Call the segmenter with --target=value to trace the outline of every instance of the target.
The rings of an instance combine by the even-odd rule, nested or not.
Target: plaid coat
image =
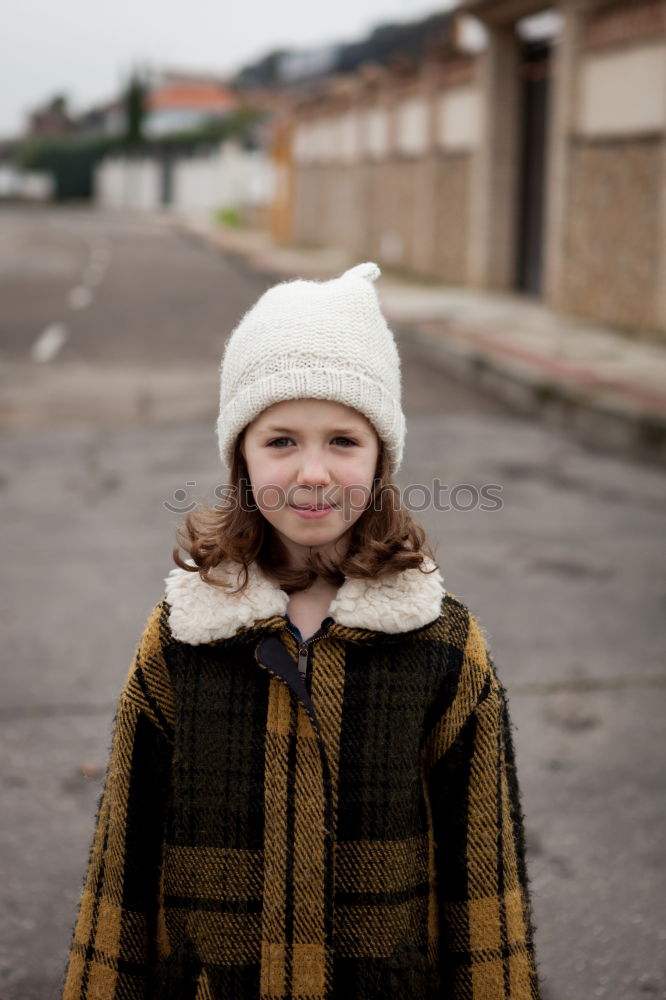
[[[506,698],[479,625],[462,602],[445,592],[440,574],[409,570],[380,581],[345,580],[316,636],[300,645],[286,615],[288,597],[253,565],[246,593],[234,597],[202,582],[198,574],[175,568],[168,577],[166,594],[151,614],[120,698],[110,758],[64,984],[63,1000],[278,1000],[539,1000],[519,791]]]

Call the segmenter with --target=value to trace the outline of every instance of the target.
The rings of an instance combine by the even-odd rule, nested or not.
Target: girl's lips
[[[336,508],[330,506],[319,508],[298,507],[294,505],[290,505],[291,509],[298,515],[305,518],[313,519],[318,519],[324,517]]]

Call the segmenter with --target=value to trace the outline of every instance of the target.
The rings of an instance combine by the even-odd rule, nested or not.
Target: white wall
[[[95,170],[93,179],[94,199],[98,204],[107,207],[122,207],[147,210],[153,209],[159,204],[160,178],[159,165],[150,159],[112,157],[105,159]]]
[[[357,111],[349,111],[340,115],[338,120],[339,138],[339,156],[342,161],[347,164],[355,162],[358,158],[360,149],[359,118]]]
[[[579,109],[577,127],[578,134],[588,137],[631,135],[666,129],[666,45],[660,42],[638,45],[625,49],[587,56],[581,66],[579,86]]]
[[[389,113],[385,107],[362,107],[356,110],[299,123],[295,130],[293,142],[294,161],[299,164],[343,162],[350,164],[365,156],[375,160],[386,159],[391,152],[389,140]],[[477,86],[464,85],[443,91],[435,101],[437,143],[441,148],[453,152],[476,150],[480,144],[482,132],[481,125],[482,107],[481,96]],[[396,148],[401,153],[417,157],[427,154],[430,148],[430,126],[431,104],[427,96],[404,97],[395,107],[396,123]]]
[[[103,205],[148,210],[164,207],[171,207],[181,210],[214,210],[221,207],[257,206],[271,202],[275,182],[274,169],[269,156],[261,150],[244,151],[237,143],[228,142],[220,145],[214,152],[175,159],[172,166],[172,198],[170,206],[161,206],[162,164],[154,157],[140,159],[108,158],[96,169],[94,178],[95,200]]]
[[[314,144],[316,140],[316,125],[306,122],[301,122],[295,127],[293,135],[293,156],[296,163],[304,164],[312,161],[315,157]]]
[[[372,158],[382,159],[387,156],[389,148],[389,122],[387,110],[383,108],[370,108],[365,111],[363,121],[363,142],[365,150]]]
[[[295,131],[293,143],[294,161],[299,164],[306,164],[320,162],[341,162],[349,164],[356,162],[365,153],[381,158],[387,154],[388,118],[384,110],[370,109],[348,112],[298,124]]]
[[[11,165],[0,166],[0,197],[13,197],[31,200],[47,201],[52,198],[55,186],[52,176],[46,172],[36,171],[23,171]]]
[[[336,160],[339,155],[339,124],[338,117],[328,116],[317,123],[315,150],[316,159],[320,162],[331,162]]]
[[[439,96],[437,111],[437,139],[439,147],[452,152],[473,151],[480,145],[482,132],[481,127],[482,105],[480,92],[476,87],[464,86],[445,91]]]
[[[269,158],[260,150],[246,151],[231,142],[222,145],[213,153],[181,160],[174,166],[173,189],[174,205],[180,208],[213,209],[226,206],[259,205],[269,202],[273,195],[274,173]]]
[[[396,111],[397,117],[397,135],[396,140],[399,151],[411,155],[422,155],[429,149],[429,105],[426,98],[419,96],[404,99],[398,103]]]

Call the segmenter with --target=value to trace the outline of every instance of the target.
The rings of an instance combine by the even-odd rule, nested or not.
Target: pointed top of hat
[[[364,278],[370,281],[375,281],[381,276],[381,271],[378,265],[373,262],[363,262],[345,271],[342,278],[352,276]]]

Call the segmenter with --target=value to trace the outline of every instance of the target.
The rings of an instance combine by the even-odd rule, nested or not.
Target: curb
[[[437,336],[418,323],[412,324],[402,322],[393,326],[401,336],[416,341],[429,360],[444,372],[499,398],[515,411],[536,416],[546,425],[566,432],[590,448],[619,454],[630,458],[666,466],[666,414],[646,410],[609,391],[605,393],[594,392],[574,382],[554,378],[546,369],[540,370],[535,366],[530,372],[527,366],[509,366],[491,352],[476,348],[461,337]]]

